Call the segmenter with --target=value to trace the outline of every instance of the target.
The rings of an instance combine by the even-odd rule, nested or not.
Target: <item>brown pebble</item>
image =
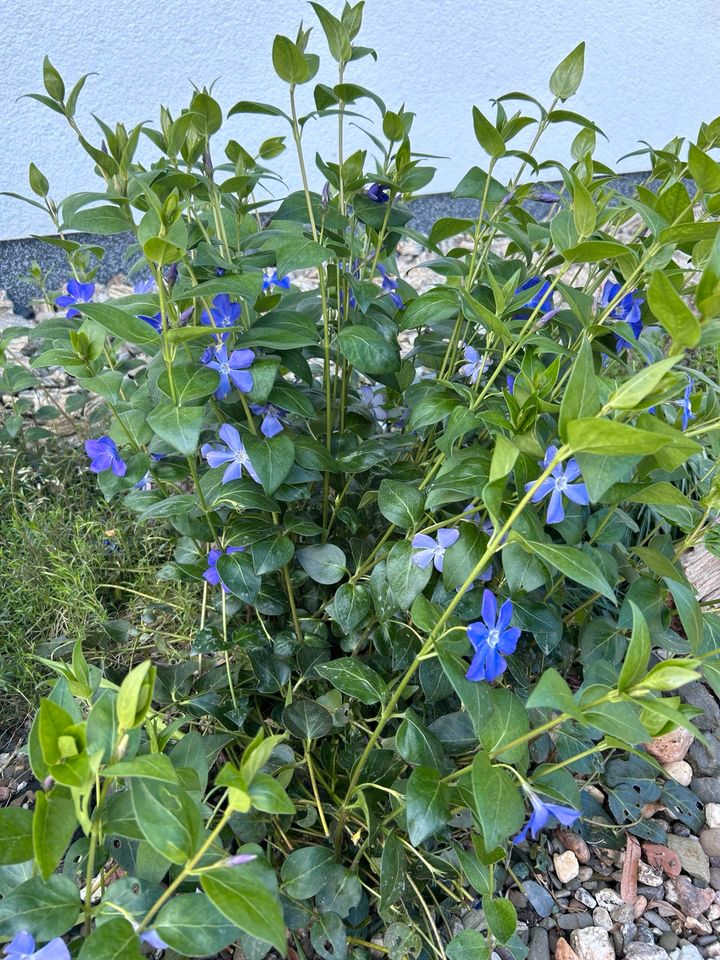
[[[580,865],[589,863],[591,855],[589,846],[581,837],[569,830],[561,828],[555,831],[555,835],[562,844],[565,849],[574,853]]]
[[[555,950],[555,960],[579,960],[577,953],[572,948],[567,940],[563,937],[558,937],[557,944]]]
[[[646,746],[647,752],[663,763],[668,763],[683,760],[694,740],[694,736],[684,728],[679,727],[669,733],[655,738]]]
[[[680,907],[685,914],[692,917],[698,917],[707,911],[715,900],[715,893],[710,887],[704,888],[695,886],[688,877],[681,875],[672,881],[668,881],[668,886],[672,886]]]

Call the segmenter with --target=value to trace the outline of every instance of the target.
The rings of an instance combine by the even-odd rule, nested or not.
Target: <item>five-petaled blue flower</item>
[[[208,326],[227,327],[232,327],[239,321],[241,314],[241,307],[239,303],[231,302],[228,294],[218,294],[213,300],[209,315],[207,310],[203,310],[201,316],[201,323]]]
[[[403,309],[404,305],[402,298],[397,291],[397,280],[389,276],[384,266],[378,263],[377,269],[382,278],[382,289],[388,293],[392,302],[397,309]]]
[[[623,296],[613,307],[609,315],[610,319],[624,322],[629,326],[636,342],[643,328],[641,317],[641,306],[644,302],[644,298],[640,297],[637,290],[632,290]],[[606,309],[614,301],[621,289],[621,284],[607,281],[603,288],[599,302],[601,308]],[[630,349],[633,345],[620,335],[616,334],[616,348],[618,353],[623,349]]]
[[[507,667],[505,657],[514,653],[521,632],[519,628],[510,626],[513,613],[513,605],[511,599],[505,600],[498,613],[496,596],[491,591],[484,589],[481,612],[482,620],[469,624],[467,628],[468,638],[475,652],[466,676],[468,680],[492,682],[504,672]]]
[[[94,282],[82,283],[76,279],[72,279],[67,282],[66,288],[67,294],[58,296],[55,301],[56,305],[62,308],[71,307],[67,311],[66,317],[71,318],[79,315],[79,311],[75,309],[73,305],[83,303],[91,303],[95,289]]]
[[[389,199],[389,188],[386,186],[376,182],[374,183],[368,188],[367,193],[368,198],[377,203],[386,203]]]
[[[3,947],[4,952],[3,957],[7,960],[70,960],[70,952],[64,941],[59,937],[55,938],[39,949],[35,950],[35,940],[28,931],[20,931],[11,941]]]
[[[156,281],[151,277],[146,278],[141,278],[134,283],[133,290],[133,294],[142,294],[154,292],[157,288]]]
[[[202,358],[203,363],[220,374],[219,384],[214,394],[216,398],[222,400],[230,394],[233,384],[241,393],[249,393],[253,387],[253,376],[249,369],[255,358],[254,352],[250,348],[235,350],[228,357],[227,346],[223,344],[218,347],[206,350]]]
[[[688,378],[688,383],[685,389],[682,402],[682,429],[684,432],[687,428],[690,420],[695,419],[695,415],[692,411],[692,394],[694,386],[694,382],[692,378]]]
[[[444,552],[458,540],[461,531],[455,528],[442,528],[437,531],[437,540],[425,534],[417,534],[413,537],[412,546],[415,552],[412,557],[412,562],[419,567],[425,569],[432,563],[437,571],[443,572]]]
[[[162,321],[161,314],[159,311],[153,315],[138,315],[138,318],[143,320],[159,333],[162,333]]]
[[[289,290],[291,286],[291,282],[289,276],[285,276],[280,279],[276,269],[271,272],[265,272],[263,276],[262,290],[267,291],[276,286],[284,289]]]
[[[550,495],[547,514],[547,522],[553,524],[564,521],[565,515],[562,499],[564,497],[579,505],[587,505],[589,501],[589,496],[585,483],[574,483],[580,477],[581,471],[574,458],[568,461],[564,471],[561,464],[557,464],[553,469],[551,475],[545,479],[531,497],[531,503],[537,503]],[[557,453],[557,449],[554,445],[547,449],[544,459],[539,464],[546,470]],[[525,486],[526,492],[534,485],[535,481],[529,481]]]
[[[283,431],[284,427],[282,421],[285,416],[285,412],[274,405],[269,403],[264,405],[256,404],[250,404],[252,412],[263,417],[260,428],[262,434],[268,438],[272,437]]]
[[[221,549],[213,549],[208,552],[207,559],[208,565],[202,576],[210,585],[221,585],[223,592],[228,593],[229,589],[221,579],[217,566],[218,559],[224,554],[230,554],[244,551],[245,548],[241,546],[229,546],[223,550]]]
[[[551,817],[555,817],[563,826],[571,826],[581,815],[580,811],[573,808],[543,801],[538,795],[530,790],[529,795],[532,811],[528,821],[521,831],[513,839],[513,843],[517,844],[523,842],[527,837],[529,831],[534,839],[538,837],[539,832],[545,828]]]
[[[118,477],[124,477],[128,466],[123,460],[114,441],[109,436],[101,436],[100,438],[87,440],[85,444],[85,452],[91,458],[90,470],[95,473],[100,473],[110,469]]]
[[[537,288],[528,301],[522,306],[522,312],[518,315],[521,317],[539,308],[539,314],[545,314],[553,308],[553,293],[550,289],[550,285],[549,281],[543,281],[540,276],[533,276],[518,287],[515,291],[516,294],[521,294],[528,290]]]
[[[242,478],[243,468],[254,481],[260,482],[257,474],[251,463],[237,429],[229,424],[224,424],[219,431],[219,437],[223,444],[218,445],[204,444],[200,452],[211,468],[229,464],[223,475],[222,482],[227,483],[233,480]]]
[[[358,392],[362,401],[370,408],[370,410],[378,421],[385,420],[388,418],[388,412],[385,406],[387,401],[385,392],[381,389],[376,391],[372,386],[364,385],[359,387]]]
[[[463,357],[466,362],[461,366],[459,371],[460,375],[469,379],[471,384],[476,385],[482,374],[493,362],[485,356],[481,357],[477,350],[473,347],[468,345],[464,348]]]

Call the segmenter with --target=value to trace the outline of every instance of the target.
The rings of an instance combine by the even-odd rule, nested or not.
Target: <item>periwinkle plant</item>
[[[68,314],[35,327],[36,369],[58,365],[106,404],[107,422],[87,446],[103,495],[121,496],[137,523],[174,530],[176,554],[159,575],[183,581],[198,598],[198,628],[185,660],[138,664],[119,686],[76,647],[71,663],[47,662],[61,677],[37,714],[29,744],[30,762],[41,784],[34,810],[2,810],[0,860],[20,865],[4,877],[0,937],[41,945],[61,936],[84,959],[137,950],[154,935],[182,956],[207,956],[236,941],[256,959],[305,928],[320,958],[360,957],[376,942],[391,956],[486,957],[498,943],[523,956],[503,878],[524,876],[546,828],[560,821],[591,837],[582,815],[597,821],[597,802],[583,789],[585,775],[655,735],[691,723],[694,710],[669,693],[701,675],[720,692],[719,617],[699,605],[678,561],[703,539],[716,550],[718,390],[714,369],[697,369],[720,343],[719,120],[703,125],[686,151],[680,140],[644,152],[652,170],[632,198],[615,191],[613,170],[593,158],[597,126],[565,106],[583,77],[584,45],[573,50],[550,76],[550,104],[517,93],[498,98],[492,116],[471,110],[478,157],[453,194],[476,202],[475,219],[440,218],[425,237],[410,226],[409,197],[429,185],[434,171],[412,138],[413,115],[347,78],[357,60],[374,52],[357,43],[364,6],[346,4],[338,18],[313,3],[337,75],[318,81],[317,31],[275,37],[271,60],[289,95],[280,106],[243,99],[227,115],[264,115],[277,131],[257,147],[221,139],[223,111],[211,93],[197,88],[179,116],[162,107],[158,127],[101,124],[100,139],[78,126],[74,111],[85,77],[70,90],[47,59],[41,101],[66,118],[95,165],[101,188],[55,203],[43,174],[31,166],[31,188],[50,215],[69,257]],[[90,251],[73,240],[72,231],[135,234],[137,290],[111,302],[91,295]],[[304,188],[286,197],[265,223],[263,189],[277,180],[267,164],[290,143]],[[430,249],[437,282],[420,295],[405,281],[395,251],[404,236]],[[319,119],[337,129],[337,155],[311,163],[303,145],[306,125]],[[568,163],[538,158],[546,129],[556,122],[578,128]],[[350,116],[374,121],[367,148],[347,150]],[[485,923],[451,936],[466,906],[480,900]],[[134,158],[141,137],[158,151],[149,167]],[[313,289],[293,283],[295,270],[315,270]],[[506,184],[495,177],[498,161],[515,169]]]

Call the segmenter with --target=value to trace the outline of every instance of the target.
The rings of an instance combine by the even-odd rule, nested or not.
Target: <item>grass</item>
[[[107,658],[128,664],[135,653],[157,650],[171,658],[187,651],[199,605],[193,589],[155,579],[158,568],[170,557],[171,544],[160,528],[136,527],[133,516],[124,511],[120,500],[106,504],[80,450],[47,444],[37,454],[0,447],[0,501],[2,508],[0,533],[0,724],[23,719],[47,689],[51,676],[35,656],[68,658],[73,643],[80,637],[88,659]]]

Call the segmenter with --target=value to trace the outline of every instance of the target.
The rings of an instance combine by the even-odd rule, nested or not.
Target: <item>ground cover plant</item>
[[[468,113],[479,156],[454,193],[478,201],[476,219],[440,218],[426,237],[412,230],[406,199],[429,184],[434,168],[412,141],[413,114],[351,81],[353,63],[374,53],[358,43],[362,3],[334,16],[312,3],[320,27],[273,40],[273,68],[288,87],[285,104],[239,101],[228,115],[264,115],[276,128],[260,146],[222,139],[223,112],[209,90],[194,90],[187,110],[129,130],[99,121],[100,135],[79,128],[74,111],[85,77],[69,89],[48,59],[40,101],[65,118],[96,166],[100,188],[56,203],[40,170],[30,167],[31,201],[48,210],[68,257],[70,279],[57,304],[67,312],[36,327],[37,367],[59,366],[105,403],[109,425],[86,441],[88,464],[104,497],[121,502],[138,525],[169,522],[176,532],[175,554],[159,575],[202,591],[193,641],[183,662],[143,659],[123,678],[107,676],[78,643],[36,716],[28,747],[33,773],[44,786],[33,810],[2,811],[0,931],[8,955],[130,957],[147,948],[206,957],[237,941],[248,959],[299,948],[302,933],[323,960],[365,957],[374,945],[390,957],[488,957],[492,949],[523,958],[514,905],[503,894],[505,877],[523,878],[543,850],[543,830],[559,822],[607,845],[617,843],[619,825],[646,837],[629,799],[613,808],[615,827],[584,784],[603,776],[603,766],[680,724],[700,735],[676,690],[701,676],[720,690],[717,615],[699,604],[679,561],[697,542],[716,550],[718,382],[692,360],[717,348],[720,330],[720,165],[714,158],[720,120],[702,126],[693,143],[642,149],[654,183],[625,198],[614,189],[615,173],[592,156],[600,129],[565,106],[583,78],[583,44],[554,69],[544,101],[515,91]],[[136,291],[112,303],[95,300],[90,250],[73,241],[70,231],[135,233]],[[432,249],[438,284],[419,295],[397,276],[395,250],[404,236]],[[303,185],[265,222],[263,191],[274,155],[295,150]],[[337,126],[336,157],[306,157],[303,134],[316,121]],[[542,159],[543,132],[558,122],[578,129],[566,161]],[[694,804],[677,783],[666,789],[680,815],[692,820]],[[134,160],[140,138],[150,138],[158,153],[150,167]],[[350,123],[367,135],[367,149],[345,150]],[[293,270],[317,269],[313,290],[293,285]],[[472,927],[457,922],[473,904],[483,913]],[[318,46],[330,52],[320,83]]]

